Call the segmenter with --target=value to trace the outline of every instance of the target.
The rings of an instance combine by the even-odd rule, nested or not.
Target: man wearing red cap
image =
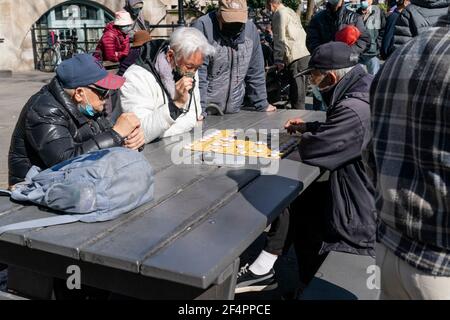
[[[9,154],[9,183],[10,187],[23,181],[30,168],[34,166],[46,169],[56,164],[88,152],[114,147],[124,146],[131,149],[136,150],[144,145],[144,135],[137,117],[130,113],[121,115],[113,127],[106,118],[104,111],[105,102],[110,90],[119,89],[126,79],[108,73],[91,55],[82,54],[62,62],[57,69],[57,75],[50,84],[45,86],[27,102],[21,113],[12,136]]]

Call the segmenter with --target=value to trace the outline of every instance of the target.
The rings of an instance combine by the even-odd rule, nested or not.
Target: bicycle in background
[[[70,58],[77,54],[85,53],[84,49],[78,46],[78,39],[76,29],[72,29],[70,37],[66,40],[60,40],[64,37],[62,31],[58,36],[55,31],[50,31],[47,40],[49,47],[44,49],[42,53],[41,58],[38,65],[40,70],[44,72],[54,72],[56,68],[62,61]]]

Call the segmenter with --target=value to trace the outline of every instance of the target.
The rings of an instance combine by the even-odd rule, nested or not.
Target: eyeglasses
[[[110,90],[109,89],[105,89],[97,86],[89,86],[90,89],[96,93],[101,100],[104,100],[108,98],[110,94]]]

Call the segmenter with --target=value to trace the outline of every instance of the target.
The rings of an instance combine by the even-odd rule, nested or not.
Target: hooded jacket
[[[215,104],[225,113],[235,113],[239,112],[244,103],[244,97],[247,97],[251,105],[258,111],[265,111],[268,106],[264,65],[264,59],[258,32],[254,23],[250,20],[248,20],[243,31],[238,38],[233,41],[228,40],[221,35],[216,11],[200,18],[192,25],[203,33],[211,45],[215,47],[216,53],[214,57],[206,57],[203,65],[199,70],[201,101],[203,112],[209,103]]]
[[[376,213],[374,197],[375,190],[366,172],[362,157],[363,152],[371,142],[369,92],[373,77],[365,72],[361,65],[356,65],[335,87],[328,95],[328,106],[326,123],[311,123],[306,126],[310,131],[303,134],[299,147],[301,159],[304,163],[330,171],[329,192],[323,195],[324,201],[327,201],[325,236],[322,252],[335,251],[341,251],[357,254],[374,256],[374,249],[376,234]]]
[[[102,37],[99,42],[97,46],[96,51],[94,55],[98,60],[102,61],[119,62],[128,56],[130,49],[129,36],[123,33],[122,31],[115,27],[113,21],[105,27]]]
[[[20,115],[12,136],[8,159],[9,159],[9,185],[14,185],[23,181],[28,171],[34,165],[46,169],[58,163],[92,151],[121,146],[123,141],[119,134],[115,132],[104,114],[100,114],[93,118],[89,118],[82,114],[74,103],[64,91],[58,79],[54,78],[50,84],[44,87],[27,102]]]
[[[448,8],[450,4],[450,0],[411,0],[411,4],[404,9],[397,20],[395,28],[394,41],[394,50],[402,46],[413,38],[417,36],[436,24],[441,17],[448,14]]]

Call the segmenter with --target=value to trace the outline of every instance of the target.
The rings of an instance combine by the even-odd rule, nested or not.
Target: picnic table
[[[155,197],[153,201],[113,221],[91,224],[78,223],[30,230],[11,231],[0,236],[0,262],[10,266],[11,283],[19,293],[35,297],[47,298],[51,291],[52,278],[67,279],[69,266],[80,267],[82,284],[138,299],[233,299],[237,273],[239,268],[239,257],[264,231],[271,222],[304,190],[320,176],[320,170],[288,157],[280,160],[278,174],[263,176],[257,166],[232,167],[203,164],[187,164],[175,165],[171,160],[172,151],[182,142],[170,139],[163,139],[146,146],[144,152],[155,172]],[[308,121],[324,120],[325,114],[321,112],[298,110],[280,110],[271,114],[247,111],[221,117],[208,117],[203,124],[203,130],[214,129],[252,128],[257,129],[281,129],[288,119],[299,116]],[[0,197],[0,226],[55,215],[32,205],[23,205],[12,202],[6,197]]]

